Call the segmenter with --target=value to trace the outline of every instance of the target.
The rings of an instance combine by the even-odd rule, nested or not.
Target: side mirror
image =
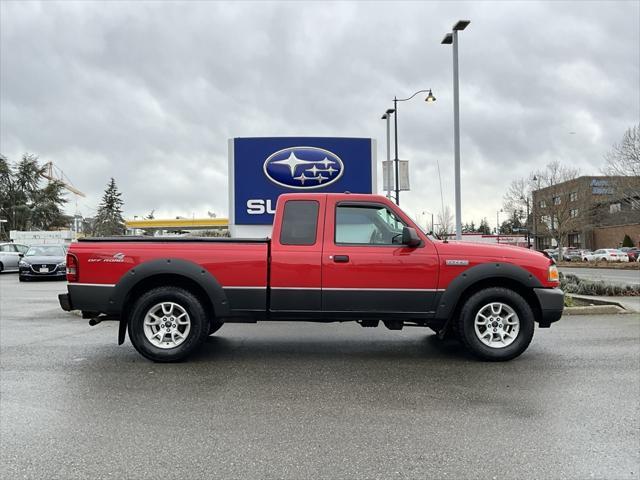
[[[421,240],[418,235],[415,229],[411,227],[404,226],[402,232],[402,244],[411,247],[416,247],[421,244]]]
[[[18,254],[19,258],[23,258],[25,255],[24,253],[20,253]]]

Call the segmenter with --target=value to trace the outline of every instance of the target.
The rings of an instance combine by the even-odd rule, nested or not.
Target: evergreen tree
[[[622,247],[633,247],[634,245],[634,244],[631,238],[628,234],[625,234],[622,244]]]
[[[53,180],[42,186],[44,169],[39,163],[37,156],[25,153],[19,162],[11,162],[4,156],[0,154],[0,216],[7,221],[5,230],[46,230],[67,225],[62,209],[67,200],[64,197],[64,187],[61,182]],[[6,231],[2,234],[6,237]]]
[[[482,234],[487,235],[491,234],[491,228],[489,225],[486,217],[484,217],[481,221],[481,222],[478,228],[478,233]]]
[[[93,233],[94,236],[100,236],[123,235],[125,232],[125,225],[122,213],[123,200],[120,198],[121,194],[118,190],[114,178],[111,178],[104,193],[95,218]]]

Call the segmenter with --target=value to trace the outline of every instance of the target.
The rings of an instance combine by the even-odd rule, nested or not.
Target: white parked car
[[[598,261],[624,262],[628,262],[629,258],[627,254],[617,249],[598,249],[593,254],[593,260]]]
[[[18,271],[18,264],[22,255],[23,256],[29,248],[27,245],[18,244],[7,242],[5,243],[0,243],[0,272],[5,271]]]
[[[594,252],[590,250],[583,250],[580,252],[581,258],[581,260],[586,262],[590,261],[594,261]]]

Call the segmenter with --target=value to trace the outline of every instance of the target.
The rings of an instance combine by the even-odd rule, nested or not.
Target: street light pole
[[[501,210],[497,210],[496,215],[496,234],[500,235],[499,234],[500,230],[499,217],[499,213],[504,211],[502,210],[504,209],[499,209]]]
[[[431,89],[424,89],[416,92],[409,97],[402,99],[395,97],[393,101],[394,103],[394,124],[395,156],[394,160],[395,180],[395,196],[396,204],[400,206],[400,197],[399,174],[398,138],[398,116],[397,103],[410,100],[418,94],[421,93],[428,93],[428,94],[425,100],[428,103],[434,102],[437,99],[433,95]]]
[[[447,34],[441,42],[443,44],[452,44],[453,56],[453,73],[454,107],[454,157],[455,179],[455,199],[456,221],[456,239],[460,240],[462,232],[461,213],[460,156],[459,105],[459,78],[458,55],[458,31],[462,31],[469,25],[470,21],[466,20],[460,20],[453,26],[452,33]]]
[[[385,113],[381,118],[386,121],[387,145],[387,162],[386,166],[387,180],[387,198],[391,199],[391,180],[390,176],[391,172],[390,165],[391,167],[391,152],[390,129],[390,115],[394,113],[396,109],[388,109]],[[384,175],[384,168],[383,170],[383,177]]]
[[[394,131],[395,151],[394,166],[395,188],[395,195],[396,203],[399,207],[400,203],[399,182],[399,169],[398,146],[398,120],[397,99],[398,98],[394,97],[394,112],[395,110],[394,119]]]
[[[534,230],[534,250],[538,250],[538,240],[537,227],[536,208],[536,204],[533,198],[533,193],[532,195],[532,199],[533,203],[532,208],[532,218]],[[537,182],[537,192],[540,188],[540,181],[539,179],[535,174],[532,179],[535,182]]]

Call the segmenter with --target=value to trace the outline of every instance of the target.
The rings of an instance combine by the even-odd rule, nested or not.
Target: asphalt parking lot
[[[117,347],[115,322],[106,322],[94,327],[57,307],[56,294],[65,290],[64,282],[19,284],[15,274],[0,275],[0,478],[439,478],[577,478],[638,478],[640,474],[640,317],[636,315],[565,317],[549,330],[537,330],[529,350],[518,359],[504,364],[481,363],[471,358],[454,342],[439,343],[430,331],[414,328],[396,332],[380,328],[367,330],[353,324],[327,325],[284,323],[224,326],[189,363],[155,365],[138,355],[128,341]]]

